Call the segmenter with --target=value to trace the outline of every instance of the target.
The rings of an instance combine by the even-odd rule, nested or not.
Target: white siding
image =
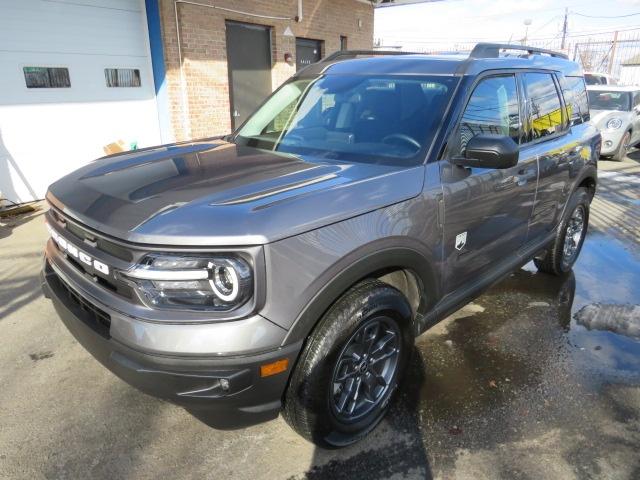
[[[159,128],[152,75],[145,13],[143,0],[0,0],[0,128],[0,193],[12,201],[25,201],[44,196],[47,186],[61,176],[104,154],[101,147],[119,139],[137,143],[141,147],[160,143]],[[22,69],[26,66],[68,67],[71,81],[71,88],[41,89],[27,89]],[[142,86],[138,88],[107,88],[103,69],[115,67],[140,69]]]

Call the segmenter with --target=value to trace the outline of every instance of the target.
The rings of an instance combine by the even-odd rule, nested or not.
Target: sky
[[[599,40],[612,37],[612,33],[594,36],[594,32],[610,32],[622,29],[621,36],[633,36],[640,39],[640,0],[475,0],[446,0],[433,2],[377,8],[375,12],[374,39],[380,39],[383,46],[402,46],[405,50],[430,51],[460,48],[465,44],[480,41],[498,41],[518,43],[523,39],[527,28],[524,23],[528,18],[531,22],[528,31],[528,43],[556,49],[560,41],[565,7],[569,8],[567,43],[586,41],[590,37]],[[637,15],[615,18],[591,18],[587,17],[610,17],[637,14]],[[625,31],[634,27],[638,30]]]

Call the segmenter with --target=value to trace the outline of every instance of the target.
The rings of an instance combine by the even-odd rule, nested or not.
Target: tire
[[[308,440],[323,448],[338,448],[353,444],[368,434],[382,419],[388,410],[391,398],[410,359],[413,344],[411,307],[402,293],[391,286],[377,280],[366,280],[353,287],[333,304],[310,335],[291,377],[285,396],[283,417],[296,432]],[[371,342],[370,355],[366,355],[365,343],[375,330],[378,334],[377,340]],[[357,393],[355,399],[348,395],[354,388]],[[343,377],[348,377],[342,384],[336,381]],[[382,378],[377,383],[371,378]]]
[[[567,206],[566,213],[558,229],[555,239],[547,249],[543,257],[538,258],[534,258],[535,265],[539,271],[556,275],[562,275],[570,271],[578,257],[585,239],[588,227],[589,216],[590,196],[586,188],[580,187],[572,195]],[[582,227],[577,238],[575,227],[577,213],[581,213],[582,217],[581,221]],[[571,251],[565,250],[565,241],[569,242],[571,247]],[[570,229],[573,234],[573,238],[567,238],[567,233]]]
[[[628,130],[623,136],[616,152],[612,157],[612,160],[617,161],[622,161],[626,155],[628,151],[631,138],[631,134]]]

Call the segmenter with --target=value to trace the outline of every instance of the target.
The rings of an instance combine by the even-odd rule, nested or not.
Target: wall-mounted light
[[[284,56],[284,61],[288,64],[293,64],[293,55],[290,53],[285,53]]]

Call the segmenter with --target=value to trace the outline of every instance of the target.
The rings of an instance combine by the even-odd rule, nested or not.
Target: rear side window
[[[497,134],[510,136],[515,142],[519,144],[520,126],[519,104],[515,77],[511,75],[491,77],[481,80],[474,90],[466,107],[456,134],[454,152],[463,154],[470,139],[481,134]]]
[[[559,96],[552,75],[545,73],[525,73],[523,76],[528,100],[529,124],[528,141],[532,141],[561,132],[564,128],[564,119]]]
[[[588,99],[585,83],[582,77],[564,77],[563,86],[563,90],[567,111],[567,116],[569,117],[571,125],[577,125],[588,121],[590,117]]]

